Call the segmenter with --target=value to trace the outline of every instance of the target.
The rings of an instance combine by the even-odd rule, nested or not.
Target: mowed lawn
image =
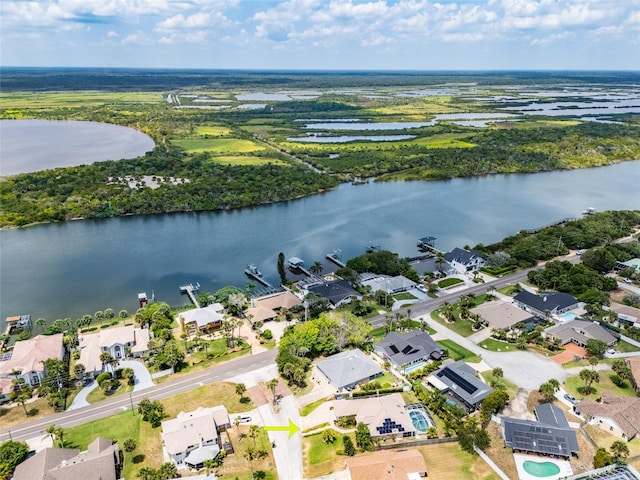
[[[614,384],[610,377],[615,373],[609,369],[605,371],[599,371],[599,375],[600,379],[598,383],[593,383],[590,385],[596,389],[596,393],[590,395],[590,398],[597,399],[605,390],[617,395],[624,396],[635,397],[636,395],[635,391],[627,379],[625,382],[625,387],[621,388]],[[565,390],[573,395],[579,400],[585,397],[577,391],[578,388],[585,385],[584,381],[582,380],[576,375],[565,380],[564,386]],[[585,369],[590,369],[590,367],[585,367]]]
[[[209,152],[222,154],[243,153],[249,153],[263,150],[266,148],[250,140],[231,138],[214,138],[212,139],[194,139],[172,140],[172,143],[182,148],[189,153],[198,153]]]
[[[323,443],[321,433],[303,437],[303,457],[304,473],[306,478],[313,478],[331,473],[340,470],[344,470],[345,466],[346,456],[337,454],[338,450],[344,450],[343,438],[343,434],[335,432],[336,440],[332,443]],[[349,434],[353,441],[355,446],[355,439],[354,434]]]
[[[463,451],[457,442],[450,443],[417,447],[425,459],[427,467],[428,477],[431,480],[498,480],[499,478],[493,471],[480,457],[469,454]]]
[[[438,340],[437,342],[440,346],[448,351],[451,358],[456,361],[461,360],[471,363],[479,363],[482,359],[477,355],[463,347],[451,340],[445,339],[447,340]]]

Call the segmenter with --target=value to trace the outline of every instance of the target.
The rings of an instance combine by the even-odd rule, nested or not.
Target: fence
[[[376,450],[383,450],[405,448],[409,448],[419,446],[423,446],[437,444],[452,443],[458,441],[458,437],[453,437],[437,438],[429,439],[425,439],[405,442],[389,444],[375,445],[374,448]]]

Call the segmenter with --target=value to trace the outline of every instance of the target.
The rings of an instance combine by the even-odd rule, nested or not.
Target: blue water
[[[420,411],[416,410],[409,411],[409,415],[414,426],[418,431],[422,432],[426,432],[427,428],[429,427],[429,423],[425,417]]]

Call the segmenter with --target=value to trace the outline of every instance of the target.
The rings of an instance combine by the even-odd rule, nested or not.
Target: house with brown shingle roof
[[[209,333],[219,329],[224,319],[224,308],[222,304],[218,303],[214,303],[205,307],[186,310],[179,313],[178,320],[182,331],[191,334],[195,334],[198,332],[205,333]]]
[[[273,320],[283,308],[289,309],[295,306],[303,304],[294,294],[289,291],[285,291],[256,298],[250,299],[250,307],[246,310],[245,315],[253,323],[260,321],[266,321]]]
[[[348,470],[352,480],[410,480],[422,478],[427,476],[426,464],[424,458],[420,452],[414,449],[410,450],[402,449],[404,450],[385,450],[379,451],[369,454],[352,457],[346,460]]]
[[[636,391],[640,391],[640,357],[636,356],[625,358],[625,362],[630,369],[632,376],[631,380],[636,390]]]
[[[548,328],[544,332],[545,336],[553,341],[559,339],[562,345],[572,342],[584,348],[588,341],[592,339],[603,341],[608,347],[614,344],[618,341],[609,331],[596,322],[575,319],[561,323]]]
[[[86,480],[90,479],[113,480],[120,478],[120,460],[118,444],[108,439],[97,437],[88,447],[86,451],[82,452],[77,449],[59,448],[46,448],[17,466],[14,473],[14,480]]]
[[[4,361],[0,361],[0,377],[5,378],[14,378],[12,372],[20,372],[19,378],[24,378],[25,382],[35,387],[39,386],[46,373],[43,361],[50,359],[62,360],[64,356],[63,334],[49,335],[39,335],[27,340],[16,342],[12,351],[10,358]]]
[[[479,315],[488,323],[489,327],[501,330],[505,330],[509,329],[514,325],[520,322],[527,320],[532,317],[532,314],[523,310],[510,303],[499,300],[484,303],[471,309],[470,312]]]
[[[622,397],[606,391],[602,394],[600,402],[587,398],[578,403],[575,407],[575,411],[584,418],[591,424],[611,434],[628,441],[633,439],[640,431],[640,398],[634,397]]]

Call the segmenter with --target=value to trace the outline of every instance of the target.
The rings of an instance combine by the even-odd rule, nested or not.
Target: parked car
[[[632,280],[628,278],[625,278],[623,279],[625,283],[631,284],[632,282]]]
[[[572,404],[574,405],[578,403],[579,403],[577,399],[568,393],[564,395],[564,399],[568,401]]]
[[[585,249],[581,249],[576,251],[576,255],[581,255],[585,253],[586,251]]]
[[[417,288],[422,291],[425,292],[426,292],[426,289],[424,285],[422,284],[418,284]]]

